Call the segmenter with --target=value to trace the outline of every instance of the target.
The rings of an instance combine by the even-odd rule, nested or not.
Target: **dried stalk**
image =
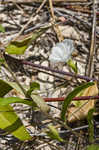
[[[39,7],[36,12],[36,14],[39,13],[39,12],[45,4],[47,1],[48,0],[43,0],[43,1]]]
[[[92,33],[91,42],[90,53],[88,65],[88,74],[86,74],[90,77],[94,76],[93,75],[93,72],[94,62],[93,62],[95,50],[96,48],[96,9],[95,8],[96,0],[93,0],[93,22]]]
[[[52,19],[52,24],[55,31],[57,35],[57,37],[60,42],[64,39],[59,28],[57,24],[55,24],[56,16],[55,18],[54,12],[52,0],[49,0],[50,9],[52,17],[53,21]]]
[[[17,37],[16,37],[15,38],[14,40],[17,40],[15,39],[18,37],[20,37],[18,36],[22,34],[22,33],[32,21],[33,20],[33,16],[34,16],[41,10],[39,9],[43,9],[42,8],[46,2],[48,0],[43,0],[40,6],[35,13],[36,14],[33,13],[30,17],[30,18],[26,24],[25,24],[19,32],[17,36]],[[13,0],[13,3],[15,3],[17,2]]]
[[[11,2],[20,3],[27,3],[38,2],[39,3],[43,1],[44,0],[8,0],[0,2],[1,3],[3,4]],[[56,3],[57,2],[79,2],[83,3],[84,2],[88,2],[88,0],[54,0],[52,1]]]

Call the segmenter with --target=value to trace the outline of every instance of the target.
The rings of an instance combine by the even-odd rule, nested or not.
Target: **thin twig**
[[[76,74],[69,72],[62,71],[60,70],[56,70],[52,68],[44,66],[38,65],[39,64],[34,64],[30,62],[23,60],[20,62],[25,65],[28,65],[35,68],[39,68],[44,70],[53,72],[58,73],[64,75],[71,76],[71,77],[83,79],[87,81],[98,81],[99,83],[99,80],[95,78],[91,78],[87,76],[81,76],[83,75]]]
[[[77,131],[81,130],[86,129],[90,126],[88,125],[83,125],[85,126],[76,127],[78,128],[73,128],[72,131]],[[34,133],[32,134],[31,132],[31,136],[38,136],[36,137],[40,136],[38,137],[44,137],[48,135],[46,133],[42,133],[36,134],[38,133]],[[70,130],[62,130],[57,133],[62,134],[70,133]],[[96,121],[96,125],[99,125],[98,121],[97,123]]]
[[[82,19],[81,17],[77,15],[77,13],[73,11],[69,11],[68,9],[60,8],[57,7],[56,9],[54,6],[54,11],[59,14],[60,12],[60,16],[65,16],[63,17],[70,18],[68,19],[74,23],[75,23],[75,20],[80,21],[80,23],[81,23],[88,28],[90,28],[91,30],[92,26],[91,23],[86,21],[87,20]],[[96,34],[97,38],[99,34],[99,31],[97,27],[96,30],[97,36]],[[70,16],[72,17],[69,17]]]
[[[82,96],[78,97],[74,97],[72,100],[74,101],[85,100],[90,100],[99,99],[99,96]],[[57,98],[45,98],[43,99],[47,102],[55,102],[64,101],[65,97],[59,97]]]
[[[51,72],[60,74],[70,76],[76,78],[85,79],[83,80],[90,81],[95,81],[99,82],[99,80],[95,78],[90,78],[90,77],[77,74],[71,73],[72,72],[67,72],[60,70],[56,70],[53,68],[44,66],[37,64],[35,64],[31,62],[21,59],[18,59],[13,57],[9,55],[4,53],[3,56],[4,54],[4,59],[5,57],[7,62],[7,59],[11,60],[16,63],[20,64],[20,66],[27,65],[28,65],[36,69],[37,68],[38,69],[42,69],[47,71],[51,71]]]
[[[91,42],[90,53],[88,65],[88,74],[86,74],[90,77],[94,76],[93,75],[93,69],[94,65],[93,60],[96,47],[96,11],[95,7],[96,3],[96,0],[93,0],[93,22],[92,33]]]
[[[36,9],[36,14],[39,13],[39,12],[45,4],[47,0],[43,0],[41,4],[37,10]]]
[[[32,21],[33,20],[33,16],[35,16],[40,10],[44,5],[46,2],[46,0],[44,0],[41,4],[40,6],[35,13],[36,14],[33,13],[28,21],[22,28],[15,39],[20,35],[22,34],[22,33]],[[16,1],[15,0],[15,2],[16,2]]]
[[[82,134],[80,133],[78,133],[74,131],[73,132],[71,127],[70,127],[65,123],[60,120],[58,120],[54,118],[49,114],[45,113],[46,116],[50,119],[64,127],[64,128],[69,130],[70,131],[76,136],[78,137],[82,137]]]
[[[5,0],[7,1],[0,2],[2,4],[6,4],[10,2],[14,2],[13,1],[17,3],[31,3],[36,2],[40,3],[41,1],[41,4],[43,0]],[[58,3],[61,2],[79,2],[84,3],[82,2],[87,2],[89,0],[54,0],[52,1],[56,3],[57,1]]]
[[[49,0],[50,9],[52,17],[53,21],[52,19],[52,24],[55,31],[57,35],[57,37],[60,42],[64,39],[62,35],[58,25],[56,24],[55,23],[56,18],[54,14],[54,10],[52,0]]]

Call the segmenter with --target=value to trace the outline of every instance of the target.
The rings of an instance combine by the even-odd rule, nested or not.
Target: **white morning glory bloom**
[[[66,62],[70,59],[72,52],[76,49],[74,48],[74,44],[73,40],[67,39],[63,40],[62,42],[58,43],[52,48],[52,52],[50,56],[49,55],[49,60],[54,63],[62,62]]]

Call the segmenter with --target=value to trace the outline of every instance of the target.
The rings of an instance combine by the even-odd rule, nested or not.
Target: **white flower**
[[[49,55],[49,60],[54,63],[62,62],[66,62],[70,59],[72,52],[76,49],[74,48],[74,44],[73,40],[67,39],[65,39],[65,40],[61,42],[56,44],[52,49],[52,52],[50,56]]]

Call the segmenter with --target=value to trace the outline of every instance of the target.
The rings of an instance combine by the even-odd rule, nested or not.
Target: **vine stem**
[[[60,74],[69,76],[82,79],[88,81],[98,81],[99,83],[99,80],[95,78],[91,78],[87,76],[83,76],[78,74],[70,73],[72,72],[67,72],[59,70],[56,70],[50,67],[42,66],[38,64],[34,64],[28,61],[24,60],[22,60],[21,63],[25,65],[28,65],[32,67],[42,69],[48,71],[54,72],[55,73],[59,73]]]
[[[99,96],[82,96],[78,97],[74,97],[72,100],[74,101],[85,100],[90,100],[99,99]],[[45,102],[57,102],[64,101],[65,97],[60,97],[56,98],[44,98]]]
[[[78,74],[70,73],[72,72],[67,72],[59,70],[56,70],[53,68],[48,67],[37,64],[34,64],[28,61],[24,60],[19,60],[15,58],[12,58],[14,57],[8,55],[4,53],[4,57],[6,60],[9,59],[15,61],[16,64],[16,62],[20,64],[18,65],[28,65],[34,68],[38,69],[42,69],[46,71],[50,71],[56,73],[69,76],[77,78],[83,79],[87,81],[98,81],[99,83],[99,80],[94,78],[91,78],[87,76],[83,76]],[[86,96],[76,97],[72,99],[74,100],[86,100],[95,99],[99,99],[99,98],[98,94],[97,96]],[[9,67],[6,67],[9,65],[4,65],[9,72],[10,72],[17,83],[23,92],[25,96],[26,95],[26,91],[20,84],[17,79],[12,72]],[[47,102],[64,101],[65,98],[63,97],[59,97],[61,98],[45,98],[43,99]]]
[[[99,80],[94,78],[91,78],[87,76],[83,76],[78,74],[74,74],[70,72],[60,71],[62,70],[56,70],[52,68],[44,66],[38,65],[39,64],[34,64],[30,62],[23,60],[22,59],[22,64],[31,66],[35,68],[43,69],[44,70],[53,72],[58,73],[60,74],[69,76],[77,78],[83,79],[87,81],[98,81],[99,83]],[[78,100],[87,100],[94,99],[92,100],[96,99],[99,99],[99,96],[79,96],[81,97],[77,97],[73,98],[73,101]],[[45,101],[48,102],[63,101],[64,101],[65,98],[63,97],[59,97],[61,98],[44,98]]]

